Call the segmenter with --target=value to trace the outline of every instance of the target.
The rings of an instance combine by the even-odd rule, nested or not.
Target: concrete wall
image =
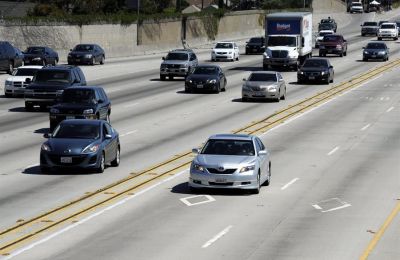
[[[215,40],[232,39],[237,39],[255,36],[264,35],[264,14],[258,13],[252,14],[236,14],[225,16],[220,20],[218,28],[218,34]]]

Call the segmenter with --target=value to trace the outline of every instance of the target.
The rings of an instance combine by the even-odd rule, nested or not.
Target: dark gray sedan
[[[99,45],[95,44],[78,44],[72,49],[70,51],[67,58],[68,62],[69,65],[80,64],[88,64],[93,65],[96,63],[98,63],[102,65],[105,63],[105,52]]]
[[[212,91],[216,93],[226,90],[227,81],[224,73],[221,68],[217,65],[200,65],[186,78],[185,85],[185,92],[204,91]]]
[[[269,71],[260,71],[251,73],[247,80],[243,79],[245,82],[242,87],[242,101],[247,101],[250,99],[271,99],[277,102],[282,99],[282,100],[286,100],[286,85],[281,74],[279,72]]]
[[[363,61],[367,61],[370,59],[379,59],[383,61],[387,61],[389,58],[389,49],[386,44],[386,43],[378,41],[372,41],[367,44],[366,47],[363,47]]]

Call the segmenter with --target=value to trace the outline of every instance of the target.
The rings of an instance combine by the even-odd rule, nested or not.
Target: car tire
[[[268,174],[268,178],[267,179],[263,184],[263,186],[269,186],[271,182],[271,172],[272,174],[271,169],[271,162],[269,162]]]
[[[25,110],[29,112],[32,111],[33,111],[34,106],[31,104],[29,104],[25,103]]]
[[[338,55],[341,57],[345,56],[344,55],[344,52],[342,52]]]
[[[40,168],[40,172],[43,174],[47,174],[51,172],[51,169],[48,167],[41,166]]]
[[[346,50],[343,55],[346,56],[347,56],[347,50]]]
[[[100,61],[100,65],[104,65],[105,61],[105,57],[103,56],[102,56]]]
[[[120,148],[119,145],[116,152],[115,159],[111,162],[111,166],[114,167],[118,167],[120,163]]]
[[[6,93],[4,94],[6,98],[11,98],[12,96],[12,94]]]
[[[96,172],[99,173],[103,173],[105,169],[105,156],[103,151],[100,156],[100,160],[99,158],[100,161],[98,167],[96,168]]]
[[[174,76],[169,76],[169,80],[173,80],[174,78]]]
[[[160,75],[160,79],[161,81],[165,81],[166,80],[166,76],[164,75]]]
[[[247,102],[250,100],[246,97],[242,97],[241,100],[243,102]]]
[[[237,56],[236,59],[236,61],[239,61],[239,56]]]
[[[364,57],[363,58],[362,60],[364,61],[367,61],[368,59]]]
[[[215,93],[218,94],[221,92],[220,82],[216,88]]]
[[[261,187],[260,180],[260,171],[257,176],[257,186],[259,186],[251,191],[253,195],[254,194],[259,194],[260,190],[260,185]]]
[[[334,77],[332,75],[332,80],[331,78],[330,83],[333,83],[334,81]]]
[[[286,90],[285,88],[284,93],[281,98],[281,100],[286,100]]]
[[[381,41],[383,39],[380,37],[378,37],[378,41]]]
[[[263,70],[268,70],[269,68],[269,66],[264,64],[263,65]]]
[[[90,65],[93,65],[91,66],[95,65],[95,59],[93,56],[90,62]]]

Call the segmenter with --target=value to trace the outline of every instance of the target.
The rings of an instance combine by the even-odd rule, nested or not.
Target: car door
[[[97,106],[98,106],[100,117],[100,119],[105,120],[107,119],[108,107],[108,105],[104,96],[102,92],[97,89],[96,89],[95,93],[97,102],[98,102]]]
[[[280,92],[282,97],[285,94],[286,88],[282,75],[279,73],[277,73],[277,74],[279,89]]]
[[[236,43],[234,43],[234,50],[236,55],[234,56],[239,57],[239,49]]]
[[[261,177],[262,181],[265,181],[267,179],[268,169],[268,165],[267,165],[269,162],[268,157],[269,155],[265,147],[261,140],[257,137],[255,138],[256,144],[257,155],[260,165]],[[267,153],[268,154],[262,155],[261,154],[260,156],[259,151],[266,151]]]
[[[4,46],[4,44],[0,44],[0,69],[4,69],[3,70],[8,68],[8,60],[6,50]]]
[[[105,136],[111,135],[108,128],[106,126],[106,122],[103,122],[102,124],[103,142],[103,146],[105,157],[105,162],[107,163],[111,160],[112,154],[112,138],[110,139]]]
[[[106,130],[109,135],[111,135],[111,139],[109,139],[108,148],[108,162],[109,162],[115,159],[116,154],[118,146],[118,141],[116,137],[116,135],[111,126],[106,122],[104,122],[104,125]]]
[[[227,84],[225,76],[221,68],[219,68],[219,74],[220,82],[222,82],[222,85],[224,89],[226,86],[226,82]]]

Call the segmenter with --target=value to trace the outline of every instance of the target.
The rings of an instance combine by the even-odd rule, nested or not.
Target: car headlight
[[[186,68],[190,65],[186,64],[181,64],[180,68],[181,67],[182,68]]]
[[[320,49],[325,49],[325,47],[326,46],[322,45],[321,44]]]
[[[207,80],[207,82],[211,84],[214,84],[218,81],[215,79],[211,79],[213,80]]]
[[[51,114],[56,114],[60,113],[59,109],[53,108],[51,108],[50,111]]]
[[[162,68],[166,68],[168,66],[165,64],[161,64],[160,68],[161,67]]]
[[[298,71],[298,75],[299,74],[303,75],[305,73],[302,71]]]
[[[337,50],[338,49],[342,49],[342,46],[340,45],[336,45]]]
[[[92,54],[87,54],[86,53],[85,58],[92,58]]]
[[[369,54],[369,52],[368,51],[364,51],[364,54]]]
[[[289,58],[294,59],[298,58],[299,57],[295,54],[293,55],[289,55]]]
[[[5,86],[12,86],[12,81],[10,81],[6,80],[5,82]]]
[[[189,83],[193,83],[194,82],[190,79],[186,81]]]
[[[86,154],[90,153],[94,153],[98,151],[100,145],[98,144],[92,144],[90,145],[89,145],[85,148],[82,150],[82,153]]]
[[[31,60],[35,61],[40,61],[41,59],[41,57],[36,57]]]
[[[255,169],[255,165],[252,165],[243,167],[240,169],[240,173],[241,173],[254,170]]]
[[[384,52],[386,51],[379,51],[378,54],[383,55],[387,54]]]
[[[46,144],[42,144],[41,149],[43,151],[47,151],[47,152],[51,151],[51,150],[50,146]]]
[[[56,93],[57,96],[63,95],[62,94],[64,90],[57,90]]]
[[[193,167],[195,170],[199,171],[204,172],[204,167],[198,164],[194,164]]]
[[[271,85],[273,86],[268,86],[268,91],[271,92],[276,92],[277,90],[277,86],[275,85]]]
[[[324,71],[323,71],[322,70],[321,75],[324,75],[328,73]]]
[[[93,114],[94,110],[93,112],[93,109],[85,109],[84,111],[83,109],[83,114]]]

